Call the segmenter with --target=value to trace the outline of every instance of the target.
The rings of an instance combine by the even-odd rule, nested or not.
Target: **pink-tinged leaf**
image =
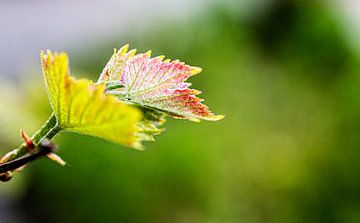
[[[121,100],[130,102],[140,106],[157,110],[168,114],[177,118],[183,118],[195,121],[201,119],[214,121],[222,119],[223,115],[214,115],[207,106],[201,103],[204,100],[195,96],[202,92],[188,88],[192,84],[185,82],[188,78],[201,72],[201,68],[189,66],[184,63],[177,60],[173,61],[169,60],[164,60],[164,56],[160,56],[151,58],[151,51],[144,53],[136,54],[136,50],[132,50],[128,51],[128,45],[126,45],[119,50],[115,52],[100,75],[99,82],[103,82],[107,83],[108,89],[108,93],[115,95]]]

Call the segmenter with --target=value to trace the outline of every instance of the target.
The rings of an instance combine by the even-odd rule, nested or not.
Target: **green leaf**
[[[145,130],[139,129],[139,121],[142,120],[142,114],[136,107],[123,103],[111,96],[105,94],[106,87],[102,84],[94,84],[90,81],[86,79],[77,80],[70,76],[70,72],[68,64],[68,56],[64,53],[59,54],[48,51],[41,53],[41,58],[46,87],[51,105],[58,122],[58,126],[63,130],[102,138],[117,143],[140,149],[142,137],[140,133]]]
[[[149,141],[155,141],[154,136],[160,134],[166,129],[160,128],[166,121],[165,117],[166,115],[165,113],[151,109],[146,108],[142,107],[139,107],[143,113],[144,115],[142,120],[138,125],[138,132],[137,134],[140,140]]]

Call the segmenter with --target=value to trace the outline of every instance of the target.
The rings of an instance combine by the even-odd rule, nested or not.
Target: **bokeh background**
[[[145,152],[139,152],[90,137],[62,133],[55,140],[61,149],[59,153],[70,166],[62,167],[45,159],[33,163],[9,183],[0,183],[0,222],[64,222],[229,223],[296,222],[356,223],[360,221],[360,2],[355,0],[306,1],[286,0],[193,0],[75,1],[15,0],[0,2],[0,150],[2,154],[21,142],[18,132],[20,128],[31,134],[45,121],[51,112],[47,100],[40,67],[39,52],[42,47],[68,52],[73,75],[95,80],[112,53],[112,49],[127,43],[141,52],[151,49],[154,55],[165,55],[204,68],[203,73],[191,79],[194,88],[201,89],[208,105],[218,114],[226,114],[226,119],[216,123],[196,123],[169,119],[166,124],[167,132],[157,137],[157,142],[147,143]]]

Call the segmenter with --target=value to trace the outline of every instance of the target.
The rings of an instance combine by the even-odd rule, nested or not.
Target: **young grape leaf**
[[[147,141],[154,141],[154,135],[158,135],[164,131],[164,129],[160,128],[166,121],[165,117],[165,113],[150,109],[142,107],[138,107],[143,113],[143,118],[138,124],[138,129],[137,136],[138,136],[140,140]]]
[[[195,96],[202,92],[188,88],[192,84],[185,82],[188,78],[201,72],[201,68],[189,66],[177,60],[173,61],[168,60],[164,60],[164,56],[159,56],[151,59],[151,51],[144,53],[136,54],[136,50],[132,50],[128,51],[128,44],[113,54],[113,55],[101,73],[98,83],[106,83],[109,94],[116,95],[121,101],[127,101],[142,107],[147,108],[168,114],[176,118],[181,118],[199,122],[200,119],[214,121],[222,119],[223,115],[214,115],[207,106],[201,103],[202,99]]]
[[[42,50],[41,58],[46,87],[51,105],[58,122],[59,127],[63,130],[99,137],[113,142],[127,145],[136,148],[141,148],[140,138],[142,139],[138,132],[139,129],[138,124],[142,117],[141,111],[133,106],[127,105],[114,98],[105,94],[105,88],[104,84],[92,84],[89,80],[83,79],[77,80],[70,76],[67,54],[63,53],[58,54],[47,51],[45,54]]]

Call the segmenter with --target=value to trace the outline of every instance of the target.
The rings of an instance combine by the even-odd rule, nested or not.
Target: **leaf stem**
[[[55,116],[56,115],[52,114],[45,124],[31,137],[31,139],[35,146],[35,149],[40,149],[38,148],[40,141],[46,138],[50,140],[51,139],[59,132],[61,131],[61,128],[57,125],[57,121]],[[8,162],[12,160],[16,159],[22,156],[27,153],[28,153],[28,149],[24,143],[23,143],[13,150],[4,155],[1,159],[1,163]]]
[[[43,126],[31,137],[32,140],[35,145],[38,145],[43,138],[48,138],[49,140],[55,136],[60,130],[60,128],[58,127],[56,118],[54,114],[55,113],[53,113]]]
[[[4,173],[5,172],[14,170],[23,166],[34,160],[47,155],[56,151],[56,146],[53,144],[49,142],[44,142],[46,143],[40,143],[38,147],[39,147],[38,151],[35,152],[7,162],[2,164],[0,164],[0,173]]]

